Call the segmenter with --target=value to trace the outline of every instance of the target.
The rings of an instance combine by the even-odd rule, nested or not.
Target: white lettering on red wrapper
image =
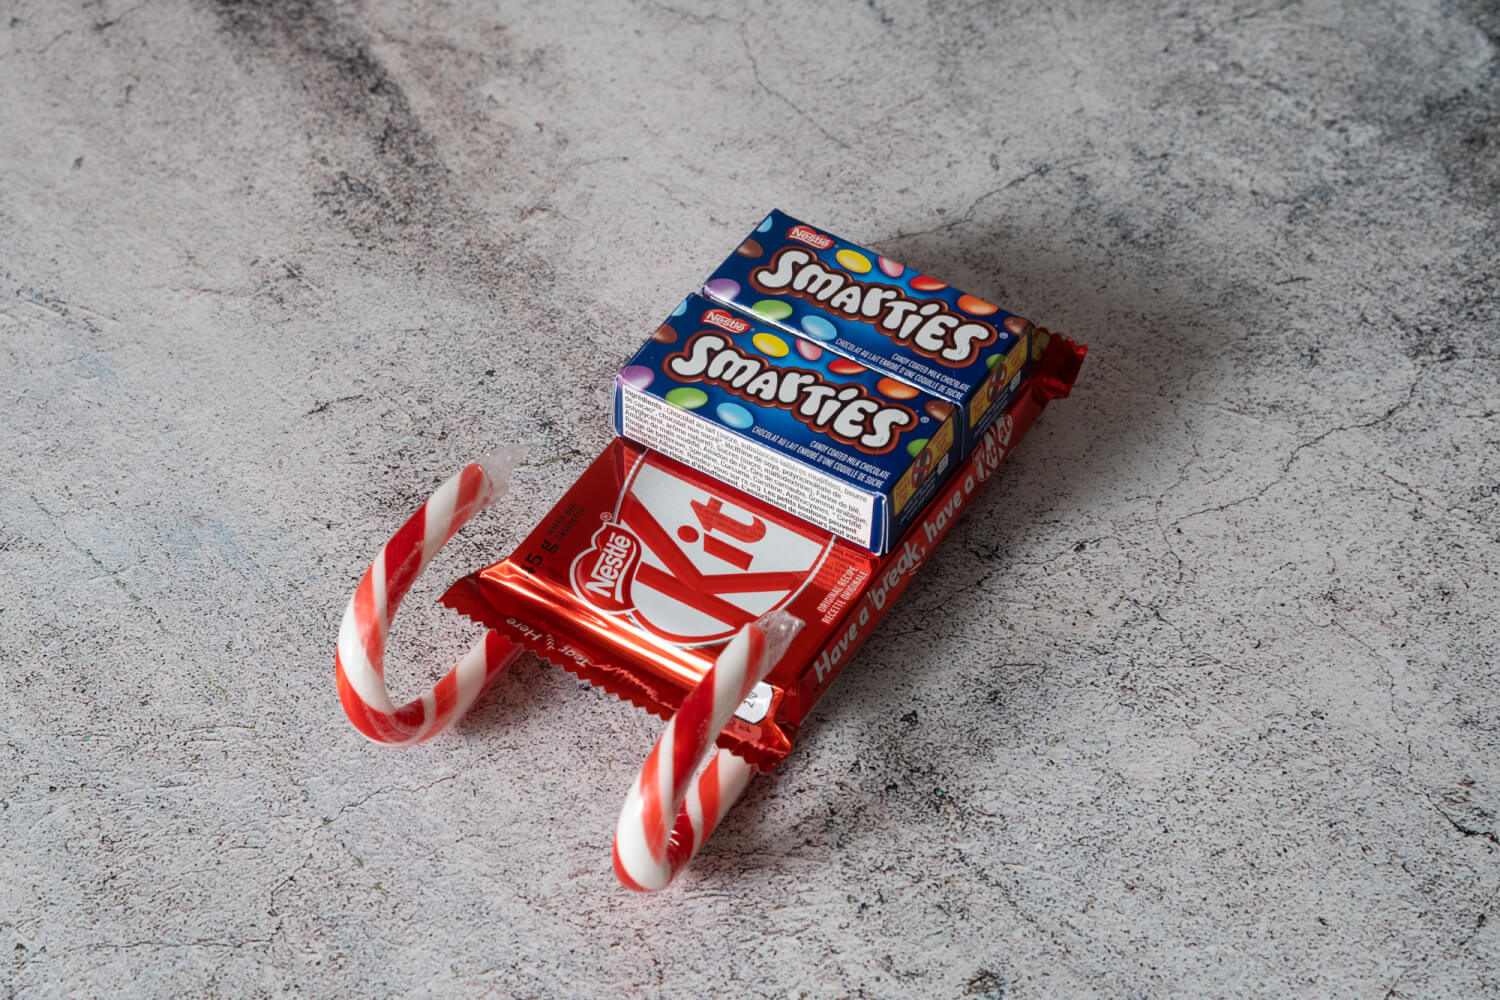
[[[629,616],[646,631],[677,646],[696,646],[722,642],[733,636],[743,625],[789,603],[807,585],[834,544],[831,536],[789,520],[776,520],[738,506],[658,464],[648,454],[636,465],[620,498],[614,519],[642,542],[642,553],[630,591],[634,606]]]
[[[614,614],[628,610],[632,605],[630,589],[641,552],[640,542],[627,527],[607,522],[597,530],[589,547],[576,558],[571,568],[570,576],[574,590],[587,601],[607,613]]]
[[[899,592],[924,562],[931,548],[941,539],[973,494],[1001,464],[1013,439],[1014,419],[1007,414],[986,433],[974,453],[971,472],[955,481],[946,499],[935,499],[921,521],[921,535],[914,528],[893,561],[888,561],[881,576],[871,586],[862,600],[859,612],[844,632],[828,643],[813,665],[816,679],[820,682],[841,666],[846,655],[859,644],[871,621],[879,618],[868,614],[869,610],[882,611],[892,595]],[[926,545],[919,544],[919,539],[925,539]]]

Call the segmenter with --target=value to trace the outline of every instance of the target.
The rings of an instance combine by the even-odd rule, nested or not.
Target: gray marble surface
[[[1419,3],[539,3],[289,0],[7,0],[0,31],[0,996],[985,997],[1500,997],[1500,346],[1500,14],[1490,0]],[[1053,407],[812,717],[796,753],[755,787],[676,886],[644,898],[616,886],[607,855],[617,807],[660,723],[528,658],[454,731],[412,750],[368,745],[342,719],[332,681],[334,630],[350,589],[379,544],[441,477],[498,442],[532,447],[513,494],[446,550],[407,606],[390,658],[396,693],[415,693],[472,641],[473,627],[430,604],[445,582],[506,553],[608,440],[611,374],[660,317],[775,205],[1085,340],[1092,349],[1076,396]]]

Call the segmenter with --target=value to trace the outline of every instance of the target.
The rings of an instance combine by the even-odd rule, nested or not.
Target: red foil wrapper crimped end
[[[1021,440],[1049,401],[1069,395],[1087,348],[1038,328],[1040,358],[1028,383],[897,544],[880,557],[677,462],[617,437],[510,557],[454,583],[442,603],[495,630],[542,658],[663,718],[671,717],[737,630],[773,610],[784,609],[806,623],[778,665],[741,705],[718,743],[765,771],[773,767],[793,748],[800,724],[989,478]]]

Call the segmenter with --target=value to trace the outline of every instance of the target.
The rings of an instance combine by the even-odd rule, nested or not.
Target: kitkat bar
[[[616,437],[511,556],[455,583],[442,602],[548,660],[662,717],[669,717],[706,672],[723,646],[742,626],[777,608],[805,623],[778,665],[743,703],[718,743],[765,770],[789,753],[802,721],[1006,456],[1015,448],[1047,403],[1070,392],[1086,349],[1062,337],[1052,337],[1026,385],[889,553],[880,557],[705,475],[624,439]]]

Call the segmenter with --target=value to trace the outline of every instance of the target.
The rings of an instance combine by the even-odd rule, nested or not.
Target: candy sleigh
[[[384,685],[383,650],[396,606],[435,553],[468,519],[503,495],[514,453],[498,454],[468,466],[439,489],[393,537],[362,579],[346,610],[339,636],[335,671],[341,703],[357,730],[378,743],[403,744],[431,738],[462,715],[518,656],[528,651],[670,722],[627,794],[614,840],[614,868],[622,884],[637,890],[660,890],[689,861],[758,771],[770,771],[790,752],[809,712],[1049,402],[1072,391],[1086,348],[877,254],[773,211],[703,286],[704,298],[690,295],[618,375],[613,440],[511,556],[453,583],[442,603],[489,628],[457,666],[425,695],[398,709]]]
[[[684,866],[757,772],[770,770],[791,751],[804,718],[1051,399],[1069,394],[1085,351],[1065,338],[1052,337],[1031,378],[890,553],[880,557],[647,449],[617,437],[510,557],[457,581],[442,602],[491,629],[436,688],[403,708],[394,708],[385,692],[380,654],[397,602],[440,544],[480,509],[503,495],[503,463],[471,464],[443,486],[376,559],[346,611],[338,652],[339,693],[346,712],[361,732],[377,742],[404,743],[434,736],[458,717],[525,650],[672,722],[629,792],[616,837],[614,865],[622,883],[637,889],[660,889]],[[607,594],[587,585],[605,526],[640,546],[621,553],[617,584]],[[770,629],[777,637],[756,656],[752,636]],[[703,543],[708,536],[751,556],[747,567],[742,557]],[[777,560],[769,571],[756,563],[763,555]]]

